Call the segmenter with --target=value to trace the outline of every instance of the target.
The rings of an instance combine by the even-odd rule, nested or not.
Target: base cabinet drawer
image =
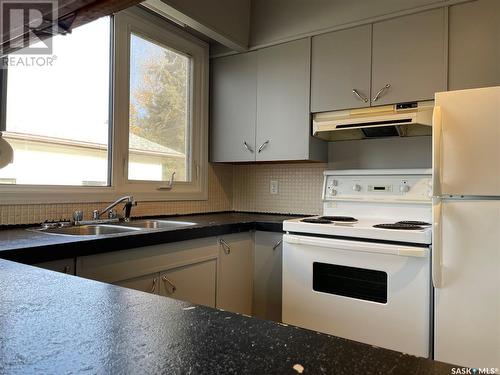
[[[136,290],[154,294],[158,294],[159,284],[158,280],[160,274],[156,273],[154,274],[146,275],[130,279],[128,279],[114,283],[116,285]]]
[[[217,264],[215,258],[207,261],[191,264],[173,269],[160,273],[159,284],[159,293],[160,295],[207,306],[215,307],[216,295],[216,270]]]

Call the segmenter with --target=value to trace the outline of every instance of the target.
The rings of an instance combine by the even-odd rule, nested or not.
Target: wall
[[[151,202],[139,202],[137,206],[132,209],[132,216],[170,215],[177,214],[186,214],[195,213],[228,211],[232,209],[232,191],[233,187],[232,170],[232,165],[210,165],[208,179],[208,200],[200,201],[173,201]],[[109,202],[100,202],[98,203],[40,204],[16,205],[0,205],[0,225],[11,224],[31,224],[40,223],[48,219],[71,218],[74,210],[84,210],[86,219],[89,219],[92,210],[104,208]]]
[[[381,16],[400,11],[407,11],[417,7],[426,6],[430,4],[441,3],[445,0],[331,0],[252,0],[250,35],[250,47],[257,46],[313,34],[346,24],[367,19]]]

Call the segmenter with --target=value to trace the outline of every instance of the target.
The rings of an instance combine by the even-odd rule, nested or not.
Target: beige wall
[[[350,23],[381,16],[400,11],[406,11],[418,7],[443,2],[443,0],[252,0],[250,39],[250,46],[257,46],[319,32]]]

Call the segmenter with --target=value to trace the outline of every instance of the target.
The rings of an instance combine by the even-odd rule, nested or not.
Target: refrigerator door
[[[436,235],[441,237],[435,248],[433,243],[433,256],[439,259],[433,259],[433,267],[440,267],[441,280],[435,284],[434,359],[458,365],[479,368],[500,368],[500,200],[442,200],[437,208],[441,212],[440,229]]]
[[[436,93],[435,100],[436,105],[433,122],[433,142],[434,196],[458,195],[475,196],[500,196],[500,86],[496,87]]]

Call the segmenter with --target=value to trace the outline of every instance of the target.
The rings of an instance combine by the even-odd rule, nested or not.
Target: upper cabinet
[[[211,162],[277,161],[308,160],[325,161],[327,156],[326,143],[311,137],[309,101],[310,85],[310,39],[307,38],[244,54],[213,59],[212,72]]]
[[[211,161],[216,162],[232,161],[237,162],[255,161],[255,134],[256,114],[257,52],[246,53],[212,60],[211,113]]]
[[[372,83],[371,89],[372,105],[381,105],[401,102],[433,99],[435,92],[446,91],[445,26],[445,11],[443,7],[435,10],[418,13],[373,24]]]
[[[433,99],[435,92],[446,90],[445,25],[445,9],[441,8],[433,10],[401,17],[344,30],[329,33],[313,37],[312,48],[311,112],[318,112],[374,106],[403,102]]]
[[[478,1],[459,4],[450,7],[449,14],[449,88],[451,90],[474,88],[500,85],[500,0],[479,0]]]
[[[259,50],[257,62],[257,100],[256,161],[299,160],[310,160],[310,114],[309,110],[310,76],[310,39],[302,39],[292,42]]]
[[[311,92],[311,112],[319,112],[350,108],[357,108],[369,106],[370,94],[371,66],[371,25],[365,25],[359,27],[320,35],[312,38],[312,53]]]

